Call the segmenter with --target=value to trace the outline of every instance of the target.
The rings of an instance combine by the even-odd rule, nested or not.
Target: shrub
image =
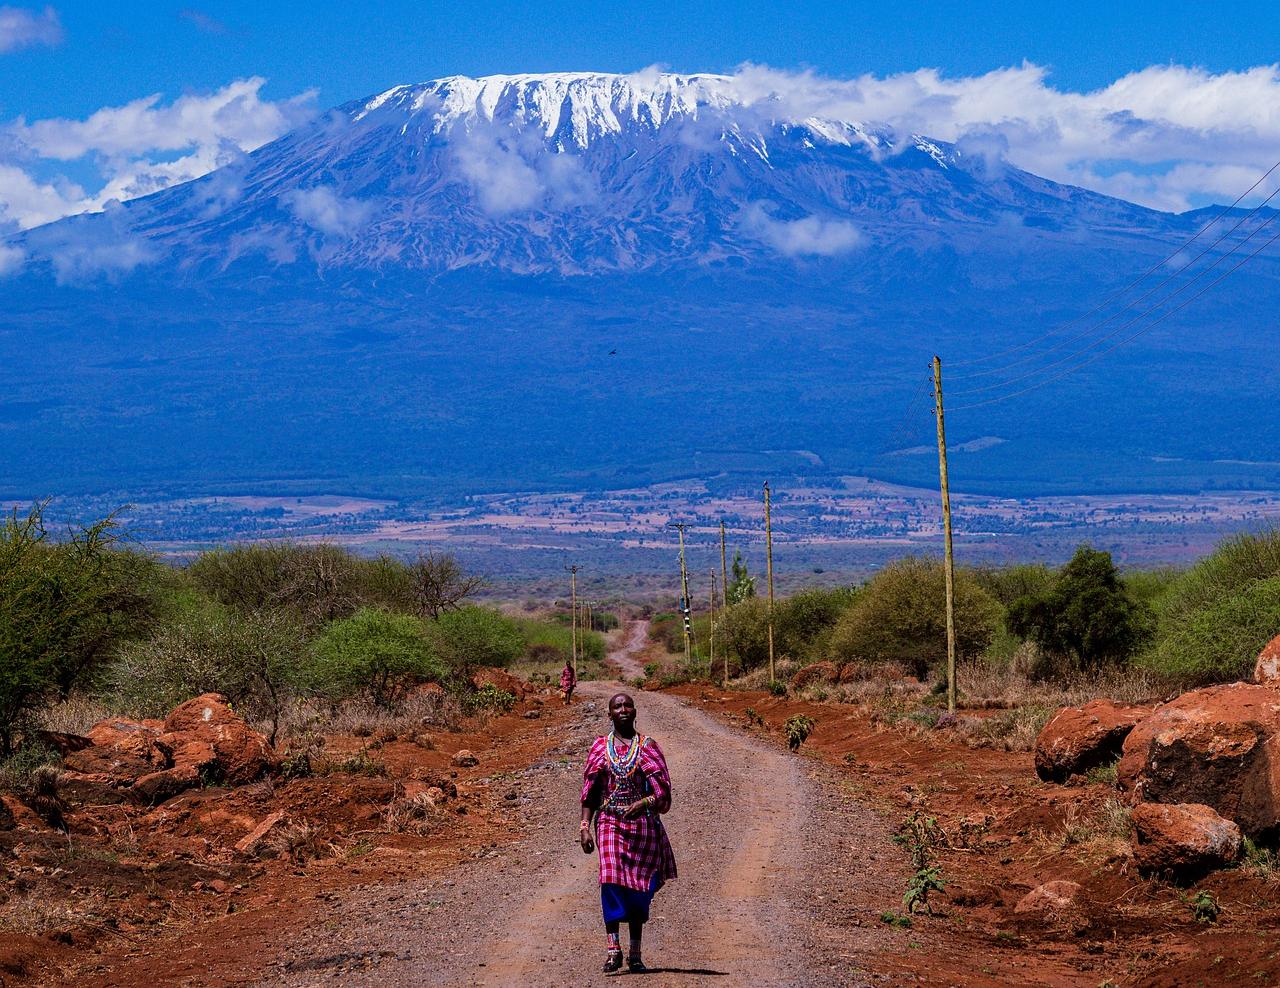
[[[117,549],[119,537],[114,521],[109,518],[71,532],[68,540],[57,544],[48,538],[41,502],[23,519],[14,511],[0,526],[0,756],[13,752],[16,732],[30,715],[84,683],[103,665],[115,644],[144,631],[154,616],[154,597],[151,590],[156,564],[146,556]]]
[[[351,553],[340,547],[324,543],[313,545],[269,544],[242,545],[203,553],[188,567],[188,575],[198,588],[223,604],[247,612],[279,608],[290,608],[311,628],[318,627],[326,622],[350,616],[360,605],[363,591],[362,580],[370,572]]]
[[[842,614],[831,634],[830,650],[836,662],[895,662],[922,678],[930,667],[944,663],[946,655],[945,595],[943,566],[941,561],[911,557],[893,563],[875,575],[860,592],[853,604]],[[990,642],[1000,619],[1000,606],[969,571],[958,570],[955,582],[955,620],[957,635],[957,652],[960,657],[978,655]]]
[[[1156,641],[1140,661],[1154,671],[1174,678],[1189,686],[1246,678],[1261,647],[1280,630],[1280,531],[1273,529],[1256,534],[1239,536],[1226,540],[1210,555],[1176,578],[1157,604],[1158,623]]]
[[[783,656],[806,662],[824,658],[829,635],[836,622],[856,597],[856,591],[849,589],[815,589],[804,590],[776,602],[774,616],[775,656]],[[766,599],[750,597],[728,608],[717,623],[717,641],[726,644],[746,670],[766,664],[768,655],[768,605]]]
[[[1006,609],[1010,607],[1018,600],[1025,597],[1034,597],[1046,592],[1052,587],[1055,577],[1053,570],[1045,564],[1038,563],[996,567],[980,567],[972,571],[976,581]]]
[[[815,725],[813,718],[805,715],[795,715],[787,720],[784,725],[784,731],[787,741],[790,750],[797,750],[809,736]]]
[[[297,619],[287,612],[237,613],[210,601],[187,605],[172,621],[156,630],[150,637],[123,646],[107,673],[107,701],[115,708],[137,717],[162,716],[181,702],[204,692],[219,692],[248,717],[268,721],[273,744],[284,707],[297,692],[309,654],[305,637]]]
[[[741,602],[730,606],[717,623],[717,639],[735,655],[744,671],[764,665],[768,660],[767,628],[768,616],[768,605],[766,600],[756,597],[749,597]]]
[[[515,622],[493,609],[471,606],[441,614],[436,624],[439,631],[441,657],[450,668],[464,676],[476,667],[485,666],[503,667],[517,660],[525,652],[525,640]]]
[[[1033,641],[1046,651],[1057,655],[1074,657],[1084,668],[1097,668],[1102,663],[1126,657],[1151,634],[1151,613],[1131,597],[1122,583],[1109,553],[1081,545],[1047,590],[1020,598],[1011,605],[1008,616],[1009,628],[1016,634]]]
[[[516,702],[516,697],[511,693],[500,689],[492,683],[485,683],[479,689],[467,694],[463,701],[463,711],[469,714],[481,711],[504,713],[510,711]]]
[[[415,617],[362,608],[349,618],[330,624],[314,642],[310,673],[312,687],[326,697],[334,701],[363,695],[382,708],[394,707],[411,686],[424,680],[444,678],[446,671],[427,625]]]

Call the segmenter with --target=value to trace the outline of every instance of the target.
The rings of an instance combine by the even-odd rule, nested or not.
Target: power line
[[[960,396],[985,393],[1003,388],[1032,378],[1081,356],[1093,348],[1113,338],[1139,321],[1145,318],[1189,288],[1246,244],[1279,216],[1280,212],[1276,212],[1256,227],[1241,241],[1216,259],[1213,263],[1202,269],[1183,285],[1171,292],[1148,308],[1114,330],[1080,349],[1046,365],[1032,370],[1006,381],[980,387],[962,390],[952,393]],[[1256,256],[1256,252],[1244,258],[1244,261]],[[1263,249],[1272,242],[1263,243]],[[1180,306],[1170,311],[1180,311]]]
[[[1139,305],[1186,271],[1235,232],[1249,219],[1255,215],[1280,192],[1280,185],[1275,190],[1234,225],[1184,265],[1145,293],[1114,312],[1101,322],[1072,337],[1062,341],[1047,349],[1021,358],[1006,365],[961,376],[961,380],[966,380],[1000,374],[1033,360],[1038,360],[1091,335],[1104,327],[1124,313]],[[1228,256],[1251,238],[1251,234],[1222,256]],[[1255,233],[1272,220],[1266,220],[1255,229]],[[952,393],[956,394],[975,393],[976,389]],[[1198,274],[1188,283],[1193,283]]]
[[[1268,247],[1280,240],[1280,231],[1248,255],[1242,258],[1233,266],[1194,295],[1177,306],[1161,315],[1144,328],[1104,350],[1091,355],[1079,364],[1064,370],[1058,374],[1013,393],[962,406],[951,411],[965,411],[1016,398],[1061,379],[1111,353],[1152,329],[1165,319],[1173,315],[1198,299]]]
[[[1041,342],[1101,311],[1167,264],[1214,226],[1280,167],[1280,161],[1277,161],[1229,206],[1223,208],[1217,216],[1171,253],[1155,264],[1134,280],[1087,312],[1054,328],[1039,336],[998,353],[963,361],[948,361],[948,367],[965,367],[989,362],[1016,353]]]

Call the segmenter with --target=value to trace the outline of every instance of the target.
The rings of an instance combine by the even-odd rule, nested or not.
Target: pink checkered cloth
[[[647,738],[641,753],[635,780],[643,791],[637,796],[650,795],[655,797],[654,811],[629,820],[608,812],[601,812],[597,817],[596,839],[599,852],[599,880],[601,884],[615,884],[638,891],[651,891],[655,874],[663,882],[677,878],[676,862],[670,843],[658,814],[667,812],[671,805],[671,782],[664,755],[655,739]],[[600,807],[616,787],[617,781],[609,767],[605,737],[597,737],[586,762],[581,800],[584,806]],[[618,754],[626,753],[627,747],[618,747]]]
[[[576,685],[576,677],[571,667],[566,665],[561,674],[560,681],[560,686],[562,690],[567,690]]]

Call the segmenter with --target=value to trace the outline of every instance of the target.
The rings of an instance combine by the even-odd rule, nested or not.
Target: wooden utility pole
[[[719,524],[720,534],[720,549],[722,569],[721,578],[722,576],[722,599],[723,609],[727,610],[728,606],[727,597],[728,584],[726,554],[726,547],[725,524],[722,518]]]
[[[947,695],[948,711],[954,713],[956,709],[956,638],[954,616],[954,566],[952,532],[952,521],[947,463],[942,382],[940,357],[935,355],[933,359],[933,371],[942,509],[943,513],[945,601],[947,644]]]
[[[710,631],[709,635],[710,641],[709,647],[710,649],[708,671],[708,678],[713,675],[715,663],[715,636],[716,614],[716,575],[714,569],[711,569],[710,615]]]
[[[767,480],[764,484],[764,503],[766,534],[768,597],[768,643],[769,673],[770,683],[775,682],[774,627],[774,590],[771,521],[771,500],[769,484]]]
[[[572,663],[575,679],[578,672],[578,613],[576,593],[576,575],[579,568],[576,564],[565,568],[571,573],[571,621]]]
[[[679,532],[679,557],[681,577],[682,607],[682,614],[684,638],[685,664],[687,669],[691,661],[692,651],[691,622],[691,601],[689,596],[688,579],[685,556],[685,544],[684,537],[685,523],[671,523]]]

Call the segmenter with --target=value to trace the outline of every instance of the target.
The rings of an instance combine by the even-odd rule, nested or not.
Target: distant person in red
[[[570,660],[567,659],[560,678],[560,686],[564,696],[564,701],[567,706],[570,703],[572,694],[576,686],[576,676]]]
[[[607,737],[597,737],[587,759],[581,798],[581,821],[579,839],[584,852],[590,853],[598,842],[601,902],[608,943],[604,973],[620,970],[623,960],[619,936],[620,922],[627,921],[630,939],[627,962],[630,972],[646,971],[641,955],[643,925],[648,921],[651,900],[663,883],[677,877],[676,862],[660,816],[671,807],[671,782],[664,756],[656,740],[637,733],[635,726],[636,707],[630,695],[619,693],[609,700],[609,714],[614,727]]]

